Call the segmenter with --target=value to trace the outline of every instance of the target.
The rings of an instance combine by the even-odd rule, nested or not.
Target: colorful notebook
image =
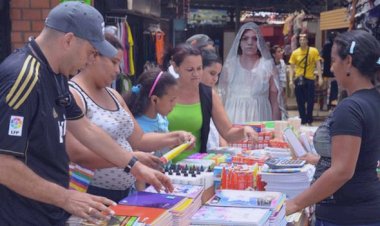
[[[268,208],[277,211],[281,208],[286,198],[284,194],[279,192],[257,191],[233,190],[219,190],[215,193],[214,197],[207,202],[207,205],[216,206],[229,206],[234,207],[255,208]]]
[[[194,199],[198,197],[202,192],[203,190],[203,186],[192,185],[178,184],[173,184],[174,190],[172,193],[169,194],[173,195],[178,196],[191,198]],[[153,186],[150,186],[144,190],[147,192],[154,193],[157,193]],[[167,194],[169,193],[161,192],[161,194]]]
[[[191,219],[191,224],[197,224],[206,225],[210,224],[215,225],[213,224],[232,225],[236,226],[238,225],[255,226],[259,226],[268,225],[269,218],[272,212],[269,209],[251,208],[222,207],[212,206],[202,206],[197,212]]]
[[[154,208],[169,209],[176,205],[185,199],[185,197],[182,197],[169,194],[152,193],[140,191],[127,197],[123,199],[119,202],[120,205],[137,206],[149,207]]]
[[[144,223],[151,225],[160,220],[160,218],[164,216],[167,213],[165,209],[153,208],[144,207],[132,206],[116,205],[118,206],[114,206],[110,207],[111,209],[115,211],[115,215],[118,216],[131,216],[138,217],[138,221]]]
[[[94,175],[94,171],[91,170],[80,166],[80,165],[72,163],[70,163],[69,166],[69,170],[70,177],[69,188],[73,190],[76,190],[82,192],[86,192],[91,181]]]

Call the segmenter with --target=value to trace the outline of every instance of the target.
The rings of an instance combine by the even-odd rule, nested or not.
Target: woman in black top
[[[380,183],[376,171],[377,162],[380,158],[380,109],[380,94],[374,87],[373,81],[380,69],[380,44],[373,36],[364,31],[351,31],[340,35],[335,39],[332,49],[332,64],[331,69],[341,87],[347,91],[348,95],[336,108],[330,116],[318,129],[314,137],[314,141],[317,152],[321,156],[316,166],[315,181],[310,188],[286,203],[286,213],[290,214],[316,203],[316,226],[357,225],[380,225]]]

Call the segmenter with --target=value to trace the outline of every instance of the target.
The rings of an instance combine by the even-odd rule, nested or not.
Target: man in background
[[[308,39],[307,34],[301,33],[299,36],[300,47],[293,51],[289,60],[289,64],[291,65],[290,70],[289,76],[290,80],[289,82],[290,86],[295,86],[295,92],[297,104],[299,115],[301,119],[301,123],[304,124],[312,125],[313,119],[313,114],[315,91],[315,80],[316,78],[314,74],[315,69],[317,69],[318,83],[321,87],[323,80],[321,74],[321,69],[320,58],[319,53],[317,49],[308,45]]]

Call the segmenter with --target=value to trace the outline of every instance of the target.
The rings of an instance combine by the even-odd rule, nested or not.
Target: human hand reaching
[[[150,168],[139,162],[135,162],[137,163],[132,167],[131,172],[136,178],[138,180],[140,180],[150,184],[159,192],[164,189],[166,192],[171,192],[175,189],[174,188],[169,177],[168,177],[164,174],[156,170]]]
[[[299,158],[299,159],[304,160],[308,163],[314,165],[316,165],[318,162],[320,158],[321,157],[315,154],[309,153],[308,153],[300,157]]]
[[[243,130],[245,141],[249,141],[253,143],[256,143],[258,140],[258,133],[250,126],[245,126],[244,125]]]
[[[194,148],[195,143],[196,139],[194,135],[192,133],[185,131],[176,131],[172,133],[176,133],[177,137],[177,144],[176,146],[180,145],[187,142],[190,144],[188,148],[185,150],[190,150]]]
[[[160,171],[162,172],[163,171],[162,164],[161,160],[157,157],[150,153],[147,153],[139,151],[134,151],[133,154],[140,162],[149,167]]]
[[[286,216],[290,215],[299,211],[299,208],[294,201],[295,200],[289,199],[291,200],[286,200],[285,204],[286,210]]]
[[[74,215],[85,219],[93,223],[97,223],[98,221],[102,221],[106,220],[107,221],[116,213],[107,206],[114,206],[117,204],[111,200],[106,198],[85,193],[74,190],[65,190],[62,196],[63,203],[59,204],[59,206],[68,212]]]

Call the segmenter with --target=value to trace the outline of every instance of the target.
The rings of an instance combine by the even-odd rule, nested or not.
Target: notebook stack
[[[115,215],[111,217],[111,219],[107,221],[95,220],[95,222],[91,222],[88,220],[79,217],[73,216],[72,216],[66,221],[65,226],[144,226],[148,224],[140,222],[140,218],[141,219],[154,216],[157,213],[150,213],[150,215],[145,214],[141,214],[142,218],[138,216],[128,216],[132,213],[127,211],[136,211],[137,215],[138,210],[124,209],[124,207],[116,206],[115,207],[111,207],[116,210],[119,215]],[[145,221],[150,222],[150,219]]]
[[[125,226],[129,225],[134,226],[146,225],[153,226],[168,226],[172,225],[172,217],[170,213],[166,209],[154,208],[139,206],[134,206],[118,205],[109,208],[115,211],[116,219],[111,219],[112,223],[108,222],[109,223],[105,225]],[[129,219],[133,217],[137,218],[133,223]]]
[[[220,190],[216,192],[216,195],[206,203],[210,206],[227,207],[245,208],[252,209],[266,209],[270,211],[268,221],[268,225],[273,226],[279,226],[286,225],[285,212],[285,195],[279,192],[255,191],[249,191],[245,190],[241,191],[235,190]]]
[[[172,225],[172,215],[170,211],[172,208],[176,208],[181,205],[186,199],[186,198],[169,194],[162,194],[140,191],[121,200],[119,203],[120,206],[125,206],[131,208],[137,208],[143,213],[149,213],[153,211],[161,214],[152,219],[149,217],[145,220],[145,219],[140,216],[141,221],[139,221],[148,225],[162,225],[168,226]],[[128,213],[136,214],[132,211]],[[150,220],[149,222],[145,221]]]
[[[269,218],[272,212],[268,209],[250,208],[222,207],[218,206],[209,206],[205,205],[200,208],[195,215],[191,218],[191,225],[195,226],[202,225],[202,226],[207,225],[223,225],[246,226],[269,226]]]
[[[301,168],[279,169],[284,172],[267,172],[270,170],[266,170],[265,167],[262,168],[260,173],[262,181],[266,183],[265,190],[268,191],[275,191],[285,193],[288,199],[292,199],[293,198],[305,190],[309,187],[314,175],[315,169],[314,165],[307,164]]]
[[[174,190],[170,195],[180,196],[181,197],[185,197],[185,200],[181,204],[174,207],[170,209],[173,217],[173,225],[179,226],[182,225],[189,225],[191,217],[195,214],[197,210],[201,207],[202,201],[201,199],[203,191],[203,186],[188,185],[178,184],[173,184]],[[144,191],[148,192],[157,193],[155,189],[151,186]]]

